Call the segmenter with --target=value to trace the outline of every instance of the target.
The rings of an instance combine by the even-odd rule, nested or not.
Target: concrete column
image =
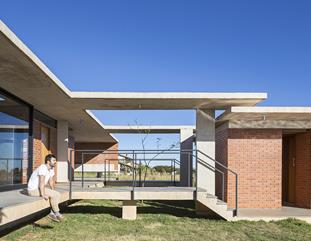
[[[135,220],[137,216],[137,201],[133,200],[125,200],[127,201],[123,201],[122,208],[122,219],[131,220]]]
[[[197,150],[199,150],[206,154],[208,157],[198,153],[198,158],[202,160],[203,162],[198,161],[197,168],[197,181],[198,187],[207,190],[208,193],[215,195],[215,171],[208,167],[206,164],[215,168],[215,164],[213,160],[215,160],[215,109],[198,109],[196,116],[196,144]]]
[[[68,182],[68,170],[69,166],[68,161],[68,143],[69,139],[68,134],[68,122],[66,121],[57,121],[57,162],[58,160],[57,167],[57,182]]]
[[[192,171],[193,167],[192,156],[187,153],[183,152],[181,152],[180,157],[180,186],[191,187],[192,185]],[[193,146],[193,129],[191,128],[183,128],[185,129],[180,129],[180,147],[181,151],[186,150],[191,150],[192,152]]]

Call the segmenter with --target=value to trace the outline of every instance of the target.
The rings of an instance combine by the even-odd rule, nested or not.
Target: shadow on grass
[[[102,206],[84,205],[80,205],[78,206],[70,206],[65,209],[64,209],[63,213],[66,214],[80,213],[83,214],[108,214],[112,216],[120,218],[122,215],[122,210],[118,207],[108,207]]]
[[[143,204],[138,201],[138,205],[137,214],[160,214],[171,215],[176,217],[199,218],[207,218],[196,214],[195,210],[194,203],[190,201],[144,201]],[[122,206],[113,206],[113,207],[98,205],[91,205],[85,204],[87,205],[68,206],[63,212],[64,214],[68,213],[72,214],[74,213],[85,214],[107,214],[118,218],[122,217]]]
[[[40,224],[36,223],[33,223],[32,226],[36,228],[45,229],[53,229],[53,227],[49,225]]]
[[[199,218],[201,218],[195,212],[194,206],[193,202],[167,201],[145,201],[143,206],[138,207],[138,213],[141,214],[164,214],[171,215],[177,217]]]

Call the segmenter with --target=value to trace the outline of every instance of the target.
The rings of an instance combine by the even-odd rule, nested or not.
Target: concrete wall
[[[215,171],[213,170],[215,166],[215,161],[214,163],[215,157],[215,110],[211,109],[197,109],[196,116],[196,148],[203,153],[198,153],[198,158],[199,160],[197,166],[197,186],[206,190],[210,194],[215,195]]]
[[[228,129],[221,126],[217,128],[216,149],[216,159],[220,161],[239,174],[239,208],[280,208],[282,205],[282,130],[273,129]],[[235,207],[235,180],[233,175],[228,174],[225,181],[225,199],[230,207]],[[217,178],[217,193],[220,193],[220,184]]]

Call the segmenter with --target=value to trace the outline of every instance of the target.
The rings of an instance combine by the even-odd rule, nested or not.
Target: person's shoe
[[[64,218],[59,212],[55,212],[55,216],[60,222],[64,220]]]
[[[61,215],[57,215],[56,217],[60,223],[61,222],[64,221],[64,217]]]
[[[48,219],[49,217],[52,221],[56,222],[60,222],[60,221],[56,216],[56,215],[51,213],[48,215]]]

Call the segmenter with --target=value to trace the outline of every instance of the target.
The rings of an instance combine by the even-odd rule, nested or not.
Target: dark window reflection
[[[29,128],[29,107],[24,105],[9,98],[5,96],[0,94],[0,188],[4,186],[10,185],[19,184],[26,181],[27,172],[28,164],[28,142],[29,134],[28,136]]]

